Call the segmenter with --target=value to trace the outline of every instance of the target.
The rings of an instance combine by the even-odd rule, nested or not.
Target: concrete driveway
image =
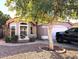
[[[53,40],[54,45],[59,46],[65,48],[73,49],[78,50],[78,44],[74,43],[75,42],[69,43],[59,43],[55,40]],[[48,44],[48,40],[43,40],[45,41],[38,41],[41,43]]]

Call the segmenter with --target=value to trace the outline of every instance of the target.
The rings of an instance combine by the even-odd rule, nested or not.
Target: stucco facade
[[[56,32],[64,31],[72,27],[72,24],[71,24],[67,22],[59,22],[56,24],[52,25],[52,38],[55,39],[56,39],[55,35],[56,37]],[[42,24],[44,25],[39,25],[38,28],[38,33],[39,39],[48,39],[48,33],[47,29],[48,25],[46,24]]]
[[[37,38],[38,35],[38,39],[48,39],[48,34],[47,29],[48,25],[46,24],[37,25],[37,27],[35,23],[31,22],[27,23],[29,22],[20,21],[16,22],[17,19],[15,18],[8,20],[6,23],[9,35],[11,36],[12,35],[12,31],[14,31],[16,36],[17,34],[19,38],[18,40],[28,40],[33,37]],[[51,25],[52,27],[52,35],[53,39],[56,39],[55,35],[56,37],[56,32],[63,31],[64,31],[72,27],[73,27],[74,24],[73,24],[69,22],[56,22],[55,24],[55,21],[53,25]],[[22,37],[23,35],[24,37],[25,38]],[[24,32],[24,33],[23,34],[23,32]]]
[[[34,38],[36,38],[37,37],[36,32],[36,26],[31,22],[27,23],[29,22],[18,21],[20,22],[15,22],[15,19],[10,20],[12,19],[8,20],[6,23],[9,35],[9,36],[16,35],[18,36],[18,40],[28,40],[33,37]]]

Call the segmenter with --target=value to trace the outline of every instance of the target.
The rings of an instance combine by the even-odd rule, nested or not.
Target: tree
[[[59,20],[63,21],[61,20],[63,19],[64,21],[64,18],[68,17],[66,16],[77,18],[78,13],[77,15],[78,11],[77,8],[78,10],[78,5],[77,0],[7,0],[6,2],[6,6],[8,6],[10,10],[16,10],[17,14],[16,12],[16,15],[20,16],[20,17],[25,19],[26,20],[34,21],[38,23],[47,23],[48,25],[48,31],[49,43],[49,47],[50,49],[54,49],[53,44],[51,30],[52,32],[51,28],[52,30],[52,26],[51,26],[56,20],[57,22],[59,18],[61,18],[62,18],[62,19]]]
[[[5,24],[8,19],[9,21],[10,16],[6,14],[2,14],[4,13],[0,11],[0,24],[1,26]]]

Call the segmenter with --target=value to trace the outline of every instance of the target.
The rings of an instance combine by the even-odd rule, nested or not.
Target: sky
[[[0,12],[1,10],[4,14],[8,14],[13,18],[14,18],[15,12],[12,12],[7,9],[9,8],[4,5],[6,1],[7,0],[0,0]]]

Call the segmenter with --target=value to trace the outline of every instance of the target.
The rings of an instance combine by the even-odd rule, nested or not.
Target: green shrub
[[[16,43],[18,40],[18,36],[17,35],[13,35],[12,37],[11,35],[11,42]]]
[[[33,42],[37,39],[33,38],[29,38],[31,39],[28,41]]]
[[[18,36],[16,35],[12,35],[14,36],[9,37],[11,36],[6,36],[5,39],[6,43],[16,43],[18,40]]]
[[[6,36],[5,39],[6,43],[12,42],[11,41],[11,37],[10,36]]]

